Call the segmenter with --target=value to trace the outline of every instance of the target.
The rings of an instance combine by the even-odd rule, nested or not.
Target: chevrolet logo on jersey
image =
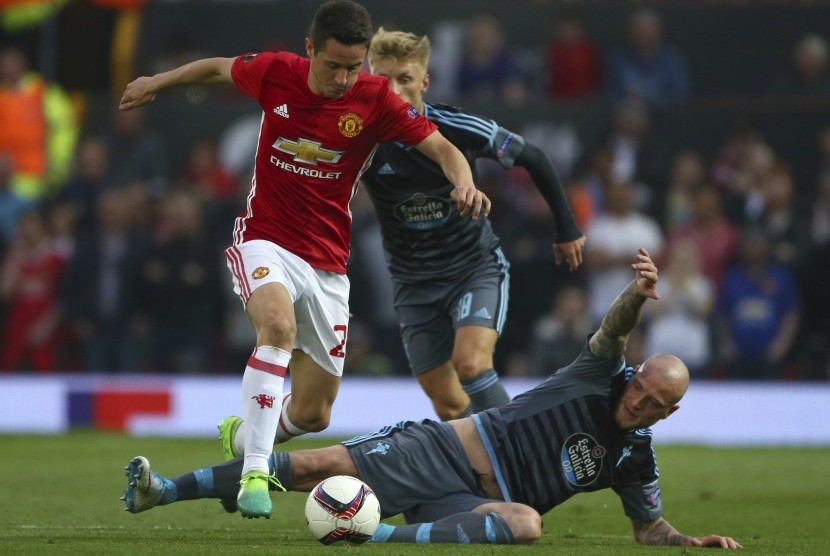
[[[340,151],[335,151],[322,148],[321,143],[300,138],[297,143],[281,137],[273,144],[274,148],[280,151],[294,156],[293,160],[296,162],[302,162],[308,164],[316,165],[318,161],[322,161],[332,163],[338,162],[344,152]]]

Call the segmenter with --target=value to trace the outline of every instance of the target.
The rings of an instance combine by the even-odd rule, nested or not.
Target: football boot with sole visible
[[[125,510],[135,514],[153,508],[160,502],[165,489],[165,482],[161,476],[152,470],[148,459],[142,456],[137,456],[131,460],[125,468],[128,479],[128,486],[121,498],[125,503]]]

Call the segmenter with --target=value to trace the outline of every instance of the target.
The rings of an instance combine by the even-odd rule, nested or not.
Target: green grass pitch
[[[534,546],[376,545],[323,547],[306,530],[302,511],[305,493],[274,494],[275,512],[271,519],[247,520],[224,513],[217,501],[205,500],[179,503],[136,515],[125,512],[119,498],[126,482],[122,467],[135,455],[146,455],[159,472],[171,476],[220,461],[219,443],[206,439],[133,438],[117,435],[74,433],[64,436],[0,436],[0,554],[95,554],[99,555],[182,554],[385,554],[520,554],[641,555],[701,553],[699,549],[639,547],[635,542],[617,497],[610,491],[577,496],[545,516],[543,538]],[[796,554],[811,555],[830,554],[830,448],[720,449],[689,446],[657,447],[666,517],[678,529],[687,534],[726,534],[744,544],[744,554],[777,555]],[[291,448],[318,446],[331,441],[292,441]]]

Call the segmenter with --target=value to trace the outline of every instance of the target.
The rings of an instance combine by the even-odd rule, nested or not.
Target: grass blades
[[[126,513],[119,499],[127,482],[122,469],[133,455],[146,455],[158,471],[170,477],[222,461],[219,442],[203,439],[136,438],[96,433],[74,433],[63,436],[0,436],[0,554],[96,554],[100,555],[183,554],[217,555],[246,553],[317,554],[324,550],[334,553],[387,554],[517,554],[644,555],[697,553],[694,549],[639,547],[633,539],[630,524],[616,495],[610,491],[579,495],[545,515],[544,535],[535,546],[377,545],[322,547],[307,532],[303,515],[304,493],[273,494],[275,512],[270,520],[243,520],[238,514],[227,515],[216,500],[182,502],[136,515]],[[744,553],[764,555],[827,554],[830,517],[830,448],[792,448],[722,449],[691,446],[657,446],[666,519],[683,533],[694,535],[719,534],[732,536],[745,546]],[[292,450],[331,444],[330,439],[291,441]]]

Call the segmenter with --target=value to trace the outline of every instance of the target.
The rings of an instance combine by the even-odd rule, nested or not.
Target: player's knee
[[[326,416],[322,416],[315,420],[311,421],[300,427],[304,430],[311,433],[316,432],[320,432],[324,430],[329,426],[330,422],[330,417]]]
[[[468,396],[457,396],[441,395],[432,398],[433,406],[438,417],[443,421],[447,421],[459,418],[465,415],[470,403]]]
[[[440,406],[435,405],[436,414],[441,421],[448,421],[460,418],[466,412],[463,410],[451,409],[444,406],[438,407]]]
[[[288,414],[293,425],[306,432],[319,432],[324,430],[329,426],[331,417],[331,408],[314,408],[306,407],[292,415],[293,411]]]
[[[536,515],[524,517],[518,532],[513,532],[517,543],[534,543],[541,537],[542,529],[542,522],[540,514],[534,514]]]
[[[473,378],[486,369],[493,367],[489,357],[483,357],[478,354],[469,354],[453,357],[452,362],[460,380],[464,381]]]
[[[532,508],[522,505],[517,505],[508,512],[499,511],[507,523],[514,538],[514,542],[518,544],[524,544],[536,542],[541,537],[542,529],[542,520],[540,514]]]
[[[289,316],[277,311],[273,311],[260,318],[258,329],[258,334],[260,337],[260,344],[273,345],[278,347],[286,345],[293,345],[294,340],[297,332],[295,323]]]

